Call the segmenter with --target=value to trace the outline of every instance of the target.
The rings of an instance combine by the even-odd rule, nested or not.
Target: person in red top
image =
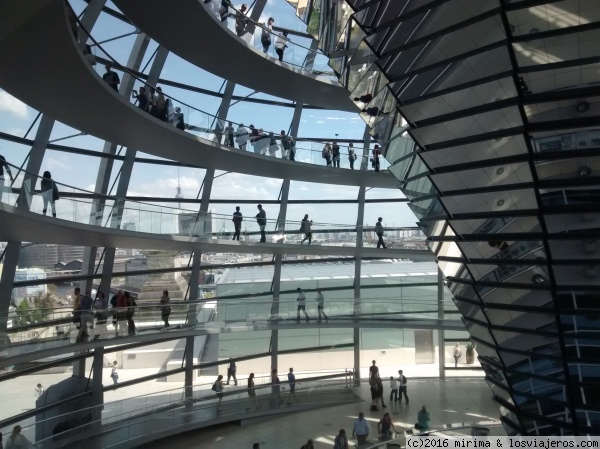
[[[380,145],[375,145],[372,151],[372,165],[375,171],[379,173],[380,165],[379,157],[381,154]]]

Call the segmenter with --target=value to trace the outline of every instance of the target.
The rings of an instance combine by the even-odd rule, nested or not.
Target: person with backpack
[[[333,141],[331,149],[332,149],[332,155],[333,167],[336,168],[334,167],[340,168],[340,148],[336,141]]]
[[[271,38],[272,32],[273,34],[272,26],[275,20],[271,17],[269,17],[268,21],[263,27],[261,35],[261,43],[263,47],[263,52],[268,55],[268,51],[271,44],[272,43]]]
[[[350,166],[351,169],[354,170],[354,163],[357,157],[355,151],[353,147],[353,143],[350,142],[349,144],[348,151],[348,158]]]
[[[216,395],[218,399],[217,407],[217,411],[221,409],[221,405],[224,393],[223,394],[224,389],[223,380],[223,375],[218,375],[218,377],[212,387],[212,390],[215,391]]]
[[[404,395],[407,406],[409,403],[409,399],[407,395],[407,379],[403,374],[403,370],[398,370],[399,376],[399,397],[400,403],[402,399],[402,395]]]
[[[331,147],[329,143],[326,143],[322,151],[322,157],[326,160],[326,164],[327,166],[331,166],[331,162],[332,152]]]
[[[300,229],[303,233],[304,231],[305,237],[302,239],[301,244],[302,244],[307,240],[308,240],[308,244],[311,244],[312,236],[312,221],[308,219],[308,214],[306,214],[302,220]]]
[[[243,216],[241,212],[240,211],[240,207],[238,206],[237,205],[236,210],[233,214],[232,223],[233,221],[234,227],[234,233],[232,241],[233,240],[239,240],[241,232],[241,227],[243,220]]]
[[[60,198],[58,189],[55,183],[51,177],[51,173],[48,171],[44,171],[40,186],[43,202],[43,215],[46,215],[48,206],[49,202],[52,209],[52,216],[56,218],[56,209],[55,202]]]
[[[257,222],[259,226],[260,231],[261,235],[260,242],[266,242],[266,232],[265,232],[267,221],[266,217],[266,213],[263,208],[261,204],[260,204],[256,207],[260,210],[259,211],[256,216]]]

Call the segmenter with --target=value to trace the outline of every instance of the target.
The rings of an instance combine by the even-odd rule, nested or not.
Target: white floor
[[[346,429],[347,434],[351,434],[353,422],[359,411],[364,412],[371,425],[371,440],[376,441],[376,426],[385,411],[390,412],[398,432],[411,428],[416,421],[416,415],[422,405],[426,405],[430,413],[432,429],[452,423],[470,423],[499,419],[499,413],[492,401],[492,393],[487,383],[481,379],[452,379],[445,381],[437,379],[410,379],[408,391],[411,404],[399,403],[390,404],[386,396],[387,408],[379,412],[369,412],[370,394],[367,386],[363,386],[357,391],[366,402],[345,406],[341,406],[291,414],[287,414],[260,422],[247,423],[241,427],[233,424],[223,425],[178,435],[143,446],[144,449],[161,449],[167,447],[171,449],[239,449],[252,448],[253,443],[259,442],[261,449],[298,449],[310,438],[314,440],[316,449],[331,449],[334,438],[340,428]],[[495,429],[496,433],[503,434],[501,429]]]

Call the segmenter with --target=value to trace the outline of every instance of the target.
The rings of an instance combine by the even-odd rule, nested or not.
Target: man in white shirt
[[[321,319],[322,314],[325,318],[327,322],[329,317],[325,314],[324,309],[324,295],[323,295],[321,290],[317,290],[317,296],[316,300],[318,304],[318,321],[320,324],[321,320]]]
[[[304,293],[301,288],[297,288],[298,296],[297,300],[298,304],[297,309],[297,321],[300,321],[300,311],[302,310],[304,313],[307,322],[309,321],[309,317],[305,309],[306,305],[306,297]]]
[[[364,419],[364,415],[361,411],[358,416],[354,423],[353,432],[353,437],[356,437],[359,444],[366,442],[369,434],[370,430],[368,422]]]
[[[455,361],[455,368],[457,367],[458,361],[461,357],[462,354],[458,343],[456,343],[454,348],[453,350],[453,354]]]
[[[42,384],[38,383],[35,389],[35,398],[37,399],[41,397],[43,395],[44,391]]]

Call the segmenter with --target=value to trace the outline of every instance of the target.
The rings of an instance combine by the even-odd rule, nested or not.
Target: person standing
[[[282,31],[277,37],[275,43],[275,50],[278,56],[279,61],[283,61],[284,52],[286,47],[288,47],[286,43],[288,42],[287,35],[288,37],[288,32],[286,31]]]
[[[281,405],[280,388],[280,380],[277,374],[277,369],[272,369],[271,382],[272,387],[271,394],[271,407],[278,407]]]
[[[107,326],[107,322],[109,315],[108,307],[108,303],[107,299],[102,291],[99,291],[94,302],[94,308],[96,316],[96,324],[94,336],[94,340],[100,339],[102,337],[108,335]]]
[[[245,128],[243,124],[240,124],[235,132],[236,142],[241,150],[245,151],[249,137],[249,133],[247,129]]]
[[[218,375],[218,377],[214,384],[212,388],[216,393],[216,395],[218,399],[217,406],[217,410],[221,410],[221,405],[224,393],[223,394],[224,389],[223,380],[223,375]]]
[[[317,290],[317,297],[316,299],[318,307],[318,320],[319,324],[321,321],[321,317],[324,316],[327,322],[329,317],[325,314],[324,309],[324,294],[323,296],[321,289]]]
[[[134,90],[132,92],[132,98],[134,98],[138,100],[138,105],[137,103],[138,108],[145,112],[147,112],[148,106],[148,98],[146,94],[145,87],[146,86],[140,86],[139,89],[139,93]]]
[[[185,128],[184,115],[181,111],[181,107],[176,107],[175,110],[175,127],[178,129],[185,131]]]
[[[111,372],[110,376],[113,381],[113,384],[116,385],[118,384],[118,378],[119,378],[117,370],[117,361],[113,361],[111,368]]]
[[[297,404],[298,404],[298,400],[295,394],[295,387],[296,385],[295,380],[295,376],[293,373],[293,368],[290,368],[287,376],[288,378],[288,383],[290,391],[287,402],[287,405],[290,405],[292,397],[293,397],[296,403]]]
[[[261,35],[261,43],[263,47],[263,52],[268,55],[268,51],[271,44],[271,36],[273,32],[272,30],[272,26],[275,20],[271,17],[269,17],[268,21],[263,27]]]
[[[303,219],[301,223],[301,231],[304,232],[305,236],[302,240],[301,243],[302,244],[307,240],[308,240],[308,244],[311,244],[312,236],[312,221],[307,218],[309,218],[308,214],[306,214]]]
[[[135,323],[133,319],[135,312],[135,308],[137,305],[134,299],[127,290],[124,293],[124,298],[127,304],[126,315],[128,330],[128,335],[136,335],[136,328]]]
[[[376,361],[374,360],[372,361],[372,365],[369,369],[369,379],[376,379],[380,377],[379,374],[379,369],[376,365]]]
[[[419,411],[417,416],[418,426],[419,427],[415,426],[420,432],[425,432],[429,430],[430,416],[428,411],[427,410],[425,405],[423,405],[421,410]]]
[[[224,133],[225,139],[224,143],[225,145],[233,148],[234,146],[234,130],[231,122],[228,122],[228,124],[224,129]]]
[[[385,439],[391,439],[393,434],[397,432],[394,425],[389,413],[385,413],[381,420],[378,423],[378,431],[381,437]]]
[[[369,434],[370,430],[368,422],[364,418],[364,413],[360,412],[357,418],[354,423],[352,436],[357,438],[359,444],[366,442]]]
[[[396,379],[392,376],[390,378],[390,386],[391,390],[390,397],[390,402],[398,402],[398,395],[399,385]]]
[[[291,136],[287,136],[285,132],[285,131],[282,130],[280,134],[281,136],[282,154],[282,158],[287,159],[294,160],[292,157],[291,151],[293,144],[293,139]]]
[[[306,322],[309,322],[309,316],[306,311],[305,306],[306,308],[306,296],[302,290],[301,288],[297,288],[298,296],[297,300],[298,304],[297,309],[297,321],[300,321],[300,311],[302,310],[304,313],[306,320]]]
[[[80,343],[85,341],[89,341],[89,328],[93,328],[93,301],[91,297],[91,291],[87,290],[85,295],[80,295],[79,300],[80,326],[78,335],[76,339],[76,343]]]
[[[331,146],[332,151],[332,155],[333,167],[336,168],[334,167],[340,168],[340,148],[335,139],[332,143],[332,148]]]
[[[13,428],[13,432],[7,437],[5,449],[24,449],[29,448],[32,444],[26,437],[21,434],[21,427],[22,426],[18,425]]]
[[[354,170],[354,163],[356,159],[356,155],[355,151],[353,147],[353,143],[350,142],[349,144],[348,151],[348,158],[350,166],[351,169]]]
[[[106,63],[105,68],[106,72],[102,77],[105,82],[116,92],[118,93],[119,85],[120,83],[120,79],[117,73],[111,70],[111,65]]]
[[[409,399],[407,395],[407,379],[403,374],[403,370],[398,370],[399,376],[399,399],[401,403],[402,397],[404,394],[406,404],[410,403],[409,402]]]
[[[257,222],[259,226],[260,231],[261,235],[260,242],[266,242],[266,232],[265,232],[267,221],[266,217],[266,213],[263,208],[261,204],[258,204],[257,207],[259,211],[256,216]]]
[[[2,197],[4,192],[5,186],[5,179],[4,172],[6,169],[6,172],[9,176],[11,183],[13,183],[14,179],[9,165],[3,155],[0,155],[0,201],[2,201]]]
[[[52,216],[56,218],[56,208],[55,203],[59,198],[59,193],[55,183],[52,179],[50,171],[44,171],[40,186],[43,202],[43,215],[46,215],[48,206],[49,202],[52,209]]]
[[[169,321],[169,317],[171,312],[170,299],[168,290],[164,290],[162,296],[160,300],[161,317],[164,323],[164,328],[170,327]]]
[[[379,157],[381,154],[380,147],[379,145],[375,145],[373,150],[372,151],[372,165],[375,171],[378,172],[380,171],[380,162]]]
[[[241,37],[245,34],[245,30],[248,20],[246,13],[249,7],[245,4],[243,4],[240,9],[240,10],[236,12],[235,17],[235,26],[237,37]]]
[[[383,383],[380,377],[376,377],[378,378],[374,379],[375,384],[376,396],[379,401],[380,401],[383,408],[387,408],[387,407],[384,402],[384,388]]]
[[[334,443],[334,448],[332,449],[349,449],[348,440],[346,433],[344,429],[340,429],[338,434],[335,438]]]
[[[234,362],[231,358],[230,361],[227,371],[227,380],[226,384],[229,385],[230,380],[232,377],[234,381],[234,385],[237,386],[237,382],[236,373],[237,369],[235,361]]]
[[[274,157],[276,157],[276,154],[279,149],[279,146],[273,132],[269,132],[268,136],[269,142],[268,152],[269,150],[269,156]]]
[[[327,166],[331,166],[331,160],[332,152],[331,147],[329,143],[326,143],[322,151],[322,157],[326,160],[326,164]]]
[[[383,250],[387,248],[383,239],[384,232],[384,228],[382,224],[382,217],[378,217],[378,221],[375,225],[375,232],[378,237],[377,249],[378,248],[383,247]]]
[[[256,410],[260,409],[260,407],[257,402],[254,381],[254,373],[250,373],[247,384],[248,398],[251,405],[254,404]],[[249,406],[246,410],[246,412],[250,410]]]
[[[240,207],[238,206],[237,205],[236,210],[233,214],[232,221],[234,225],[234,231],[233,240],[239,240],[240,239],[241,227],[243,220],[243,216],[241,212],[240,211]]]
[[[35,398],[38,399],[43,395],[44,391],[44,389],[41,383],[38,383],[35,389]]]
[[[453,349],[453,356],[455,360],[455,368],[457,368],[459,358],[460,359],[462,355],[462,354],[458,343],[456,343]]]

